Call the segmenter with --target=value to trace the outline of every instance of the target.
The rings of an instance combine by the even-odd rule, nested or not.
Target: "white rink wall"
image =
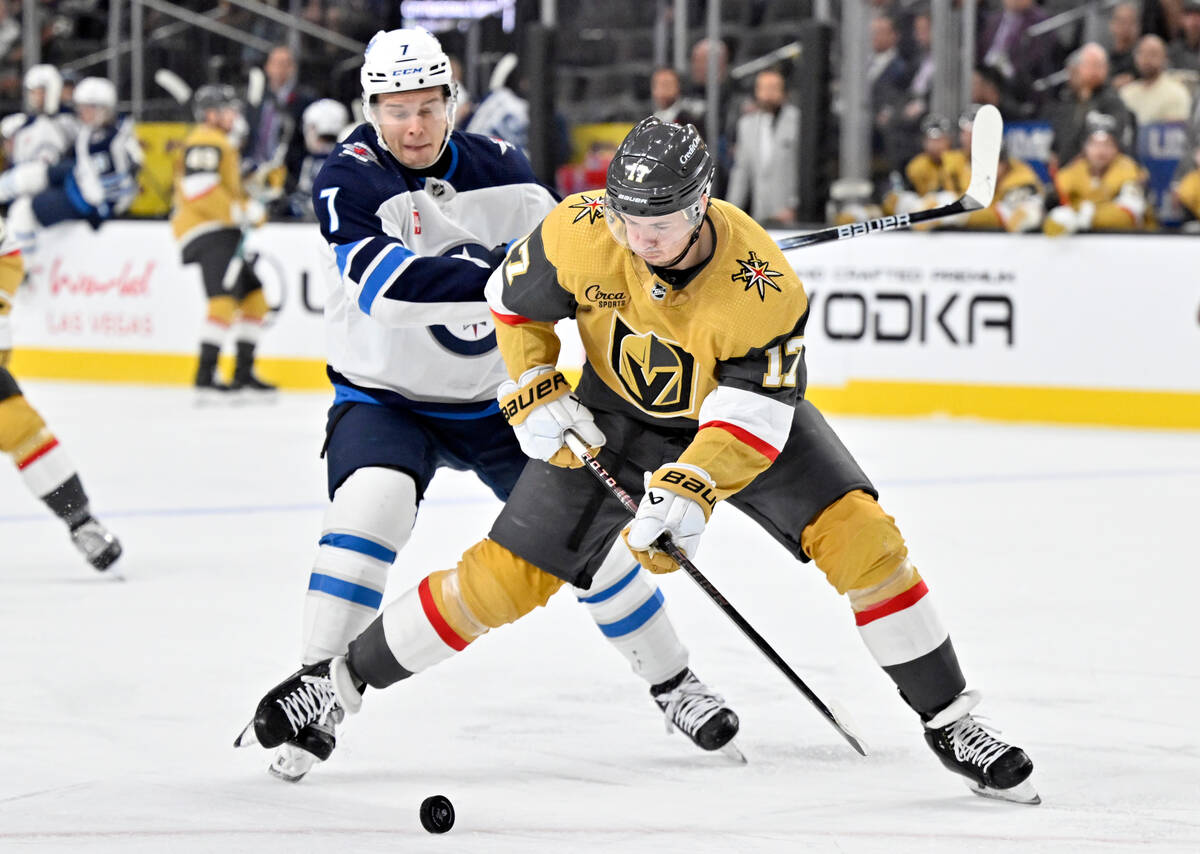
[[[1193,238],[1166,236],[1084,236],[1065,239],[993,234],[901,233],[870,236],[791,252],[789,258],[809,290],[811,307],[805,351],[811,397],[827,411],[866,414],[958,414],[1006,419],[1200,429],[1200,280],[1195,273],[1200,246]],[[31,278],[18,295],[15,317],[16,373],[25,377],[187,383],[205,305],[197,266],[181,266],[177,247],[166,222],[115,222],[95,232],[82,223],[52,228],[28,260]],[[275,312],[261,345],[265,374],[288,388],[324,388],[322,307],[331,269],[314,224],[271,224],[252,234],[248,246],[259,255],[258,271]],[[563,366],[577,368],[583,357],[576,338],[564,322]]]

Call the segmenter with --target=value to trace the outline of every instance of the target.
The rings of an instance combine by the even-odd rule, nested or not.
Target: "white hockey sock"
[[[688,667],[688,652],[679,639],[663,605],[664,597],[650,573],[637,564],[623,542],[618,538],[594,577],[591,588],[587,590],[575,589],[575,593],[610,643],[626,658],[635,673],[652,685],[666,681]]]
[[[327,512],[309,582],[305,603],[301,657],[304,664],[344,654],[350,641],[365,629],[376,616],[382,601],[388,574],[397,553],[408,541],[416,511],[415,485],[409,476],[394,470],[379,468],[364,468],[356,471],[339,487]]]

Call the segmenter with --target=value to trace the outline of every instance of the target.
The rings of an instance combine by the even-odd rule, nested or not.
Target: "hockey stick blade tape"
[[[991,204],[996,188],[998,166],[1003,134],[1003,121],[997,108],[991,104],[980,107],[974,118],[972,133],[971,158],[971,177],[969,186],[963,200],[965,207],[969,210],[985,208]]]

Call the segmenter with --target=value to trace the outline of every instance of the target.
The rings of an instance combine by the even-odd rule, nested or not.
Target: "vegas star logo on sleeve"
[[[767,286],[778,292],[783,292],[771,279],[784,275],[782,272],[770,269],[769,262],[758,258],[755,252],[751,251],[747,260],[738,259],[737,263],[741,266],[741,270],[730,277],[732,281],[744,283],[744,291],[749,291],[752,287],[756,287],[761,301],[765,301]]]
[[[586,194],[580,194],[581,201],[568,207],[581,211],[572,219],[572,225],[587,217],[589,225],[593,224],[604,215],[604,200],[602,196],[592,197]]]

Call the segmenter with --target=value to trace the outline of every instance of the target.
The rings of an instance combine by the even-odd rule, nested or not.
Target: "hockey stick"
[[[154,72],[154,81],[171,96],[177,103],[186,108],[193,95],[193,90],[179,75],[165,68],[160,68]]]
[[[821,243],[852,238],[868,234],[907,228],[919,223],[937,220],[988,207],[992,201],[995,191],[1003,130],[1003,122],[998,110],[993,105],[983,105],[974,116],[971,151],[971,178],[966,193],[959,199],[947,205],[924,211],[889,216],[823,229],[807,234],[790,237],[779,241],[779,248],[785,250],[802,248]]]
[[[725,614],[775,667],[782,672],[787,678],[860,755],[867,756],[865,743],[842,718],[847,716],[843,709],[840,715],[816,695],[801,678],[760,634],[749,623],[673,542],[665,532],[655,541],[655,546],[675,560],[701,589]],[[567,430],[564,437],[566,444],[577,457],[625,508],[631,514],[637,514],[637,504],[588,450],[586,443],[572,430]]]

